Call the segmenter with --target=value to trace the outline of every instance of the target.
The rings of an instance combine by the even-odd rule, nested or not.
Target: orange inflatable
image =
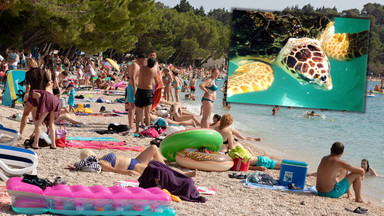
[[[181,166],[184,167],[191,169],[196,169],[204,171],[226,171],[230,169],[233,165],[234,163],[232,159],[228,155],[222,154],[218,152],[206,153],[187,150],[183,150],[183,151],[178,152],[175,159],[176,159],[176,163]]]

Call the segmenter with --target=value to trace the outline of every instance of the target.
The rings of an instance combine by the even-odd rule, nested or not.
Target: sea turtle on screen
[[[227,92],[228,96],[250,92],[267,90],[273,83],[274,79],[274,74],[273,65],[281,68],[295,79],[302,84],[309,84],[324,90],[330,90],[333,88],[329,58],[339,61],[348,61],[368,53],[368,38],[369,34],[367,30],[351,34],[349,33],[335,33],[334,22],[325,17],[313,17],[301,18],[291,15],[283,15],[277,16],[273,13],[269,12],[247,11],[235,11],[234,16],[232,30],[232,36],[230,57],[230,61],[239,67],[228,78],[228,87]]]

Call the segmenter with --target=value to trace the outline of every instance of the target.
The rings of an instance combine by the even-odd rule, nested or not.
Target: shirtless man
[[[364,202],[361,196],[361,184],[362,178],[365,174],[363,168],[354,166],[345,161],[341,160],[340,157],[342,156],[344,149],[344,145],[339,142],[335,142],[331,148],[331,154],[324,157],[322,159],[317,170],[317,178],[316,187],[318,191],[318,195],[326,197],[337,198],[347,193],[348,198],[352,198],[349,189],[350,185],[353,184],[353,188],[355,192],[355,202]],[[342,175],[347,173],[345,171],[350,171],[351,173],[347,175]],[[341,180],[341,179],[341,178],[345,176],[346,177]]]
[[[164,89],[164,84],[162,78],[162,72],[159,68],[159,64],[156,62],[155,66],[154,66],[156,70],[157,74],[158,85],[157,83],[155,86],[156,90],[154,92],[152,108],[152,109],[154,112],[157,105],[158,105],[161,99],[162,90]],[[152,58],[156,59],[157,57],[156,51],[151,51],[148,56],[148,58]]]
[[[134,123],[135,107],[135,99],[136,89],[137,83],[138,73],[140,69],[140,66],[144,65],[145,59],[144,55],[139,55],[136,62],[134,62],[127,68],[127,72],[126,76],[128,80],[128,85],[126,89],[126,103],[128,103],[128,119],[129,127],[132,129],[136,128],[135,127]]]
[[[152,57],[147,60],[147,66],[141,66],[139,71],[138,80],[137,90],[135,96],[135,104],[137,108],[136,115],[136,130],[135,134],[139,132],[139,123],[143,121],[143,116],[145,113],[145,123],[148,127],[150,123],[150,112],[152,107],[153,99],[153,80],[158,87],[157,71],[156,67],[157,63],[155,58]]]
[[[196,84],[197,80],[194,74],[192,78],[190,81],[189,87],[190,87],[191,94],[194,94],[196,89]]]

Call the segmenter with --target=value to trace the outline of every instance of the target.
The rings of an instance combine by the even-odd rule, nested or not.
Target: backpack
[[[142,135],[146,137],[156,138],[159,137],[159,133],[158,132],[154,127],[151,127],[146,130],[141,132],[140,131],[140,135]]]
[[[38,144],[39,144],[39,147],[47,147],[51,145],[51,141],[50,137],[46,132],[42,131],[41,131]],[[24,143],[24,147],[27,148],[31,147],[34,142],[35,136],[34,136],[30,139],[26,139]]]

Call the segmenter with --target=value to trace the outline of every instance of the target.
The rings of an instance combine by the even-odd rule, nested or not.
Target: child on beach
[[[374,176],[378,176],[375,170],[371,167],[370,168],[369,161],[366,159],[362,159],[361,164],[361,166],[364,170],[366,175],[367,174]]]
[[[68,98],[69,112],[75,112],[74,106],[75,98],[75,89],[73,84],[71,83],[70,83],[67,88],[68,93],[69,92],[68,96],[69,96]]]

